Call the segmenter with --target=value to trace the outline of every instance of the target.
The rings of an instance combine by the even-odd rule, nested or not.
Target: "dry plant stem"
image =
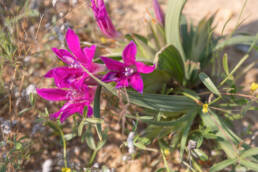
[[[128,106],[130,105],[129,100],[129,98],[125,87],[123,90],[119,90],[118,92],[119,102],[122,106],[122,110],[119,115],[119,122],[122,118],[122,134],[124,134],[124,131],[126,118],[125,114],[127,113]],[[124,94],[126,97],[127,102],[128,103],[124,104],[123,99],[124,101],[123,96]]]
[[[216,107],[209,107],[212,109],[217,110],[223,112],[232,114],[233,113],[229,113],[231,112],[224,109]],[[242,111],[240,110],[230,110],[236,112]]]
[[[12,102],[11,91],[13,90],[15,78],[16,78],[17,69],[19,68],[19,65],[15,65],[14,75],[13,75],[11,84],[9,90],[9,96],[8,94],[9,98],[9,114],[11,114],[12,110]]]
[[[37,40],[38,36],[38,34],[42,21],[44,17],[44,13],[40,18],[40,21],[38,25],[35,37],[35,40]]]
[[[233,93],[221,92],[222,95],[229,95],[243,97],[251,99],[258,99],[256,96],[243,94]],[[199,93],[200,96],[203,95],[211,94],[211,92],[206,91],[208,92]]]
[[[195,172],[195,170],[191,167],[191,163],[190,166],[187,162],[183,161],[183,164],[187,167],[192,171]]]

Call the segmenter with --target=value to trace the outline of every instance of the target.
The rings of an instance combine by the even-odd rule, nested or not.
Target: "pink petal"
[[[50,70],[44,75],[44,77],[49,78],[54,78],[57,73],[63,76],[65,74],[71,69],[72,69],[74,68],[70,68],[65,66],[63,67],[57,67]],[[77,67],[76,70],[78,70]]]
[[[139,73],[143,73],[147,74],[153,72],[155,69],[155,65],[151,66],[149,66],[141,62],[136,62],[136,64],[135,64],[137,68],[137,70]]]
[[[105,57],[101,57],[101,59],[105,64],[108,69],[112,71],[116,71],[119,72],[123,71],[124,67],[124,64],[118,61],[114,60],[110,58]]]
[[[47,100],[53,101],[57,101],[68,100],[67,96],[68,92],[68,91],[62,89],[56,88],[44,88],[42,89],[36,89],[37,92],[39,96]]]
[[[159,0],[153,0],[153,5],[156,18],[160,23],[160,24],[164,25],[165,20],[163,11],[162,10],[158,1]]]
[[[75,59],[70,52],[64,49],[62,49],[52,48],[52,50],[56,55],[59,59],[60,59],[65,63],[69,65],[73,64],[74,62],[75,64]]]
[[[85,101],[86,99],[89,104],[92,102],[93,102],[96,90],[97,87],[95,86],[91,87],[87,87],[85,98]]]
[[[87,61],[84,63],[88,63],[86,64],[91,65],[93,59],[95,54],[96,49],[96,45],[92,45],[91,47],[85,47],[83,50],[85,57],[86,55]]]
[[[93,113],[93,110],[91,106],[88,106],[87,117],[92,117]]]
[[[108,82],[117,81],[119,79],[118,74],[117,72],[108,72],[102,79],[103,82]]]
[[[80,47],[80,42],[79,38],[72,29],[68,29],[66,35],[66,41],[69,48],[78,59],[79,60],[82,62],[85,61],[85,57],[86,58],[82,52],[81,48]]]
[[[101,8],[103,8],[104,4],[105,5],[103,0],[97,0],[97,6]]]
[[[123,79],[122,79],[118,81],[117,82],[116,88],[121,88],[128,87],[129,83],[128,85],[128,80],[129,79],[125,78]]]
[[[58,119],[58,117],[59,117],[61,112],[59,111],[55,113],[49,115],[51,120]]]
[[[101,73],[99,72],[103,72],[107,69],[106,68],[104,64],[92,63],[91,66],[91,71],[89,72],[92,72],[94,74]]]
[[[135,60],[137,52],[137,48],[135,43],[132,40],[125,48],[123,52],[123,59],[124,63],[128,66],[130,65],[134,65],[135,64]]]
[[[66,106],[66,107],[62,109],[62,111],[60,119],[61,123],[62,123],[70,116],[76,113],[78,113],[82,114],[83,112],[83,111],[85,104],[83,103],[72,103],[74,104],[70,104]]]
[[[130,77],[130,86],[136,90],[138,92],[142,94],[143,92],[143,81],[140,75],[140,74],[137,73],[133,75]]]
[[[81,70],[82,69],[77,68],[61,67],[56,67],[58,68],[54,68],[47,72],[47,74],[45,74],[45,77],[50,78],[54,78],[56,86],[60,88],[67,88],[71,87],[72,84],[78,84],[83,81],[80,80],[85,80],[85,79],[88,75]]]

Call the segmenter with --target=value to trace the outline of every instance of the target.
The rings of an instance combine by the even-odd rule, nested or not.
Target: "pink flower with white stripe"
[[[147,74],[153,72],[155,68],[155,65],[151,66],[145,65],[144,63],[140,62],[136,62],[136,59],[137,49],[136,45],[132,40],[125,48],[122,56],[124,63],[105,57],[101,57],[101,59],[105,64],[110,71],[103,77],[102,81],[107,82],[111,82],[113,81],[117,83],[115,88],[119,88],[131,86],[133,88],[137,91],[141,93],[143,93],[143,88],[144,86],[142,78],[140,74],[140,73],[144,73]]]
[[[52,101],[64,101],[66,102],[63,106],[58,112],[51,114],[50,113],[50,118],[53,119],[58,119],[60,116],[60,121],[63,122],[70,116],[76,113],[83,114],[84,107],[88,105],[87,117],[91,117],[93,113],[93,110],[90,105],[93,101],[96,87],[91,88],[86,86],[87,85],[83,85],[79,88],[71,88],[67,89],[55,88],[47,88],[37,89],[37,91],[38,95],[47,100]]]
[[[62,49],[52,48],[53,52],[54,51],[58,58],[68,65],[68,66],[59,67],[51,69],[45,76],[45,77],[50,78],[54,78],[55,80],[56,86],[60,88],[68,88],[72,86],[79,86],[84,83],[87,82],[87,84],[91,84],[95,83],[81,67],[80,65],[82,65],[86,68],[92,73],[96,75],[96,74],[105,70],[105,66],[101,64],[93,63],[92,61],[94,57],[96,48],[95,44],[94,46],[82,48],[81,50],[79,37],[77,36],[73,30],[69,29],[68,30],[66,34],[66,40],[69,50],[70,48],[71,54],[68,50]]]

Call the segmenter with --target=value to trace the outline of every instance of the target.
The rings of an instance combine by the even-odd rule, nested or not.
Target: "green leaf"
[[[161,71],[162,70],[169,72],[173,78],[175,78],[181,85],[182,83],[185,75],[184,71],[185,73],[184,63],[179,52],[178,51],[173,45],[168,45],[162,49],[157,53],[158,61],[158,67]]]
[[[85,121],[92,124],[100,124],[104,122],[104,120],[99,118],[86,118],[86,120]]]
[[[94,116],[95,118],[99,118],[100,120],[100,102],[101,90],[101,86],[98,86],[95,94],[94,101]],[[102,133],[101,123],[97,123],[97,127],[96,127],[98,135],[101,137],[99,138],[103,138]]]
[[[7,172],[7,168],[5,164],[4,164],[0,166],[0,172]]]
[[[197,113],[196,111],[192,112],[194,111],[191,111],[187,114],[186,115],[188,118],[186,124],[185,123],[186,127],[184,129],[181,140],[180,149],[180,158],[182,162],[183,159],[183,154],[186,146],[187,140],[189,133],[190,130],[194,119],[196,117]]]
[[[244,152],[239,156],[243,159],[244,159],[244,158],[256,155],[258,155],[258,149],[256,146],[255,148],[251,148],[248,150]]]
[[[199,106],[192,100],[184,96],[180,96],[174,95],[173,96],[169,95],[153,94],[144,93],[143,95],[133,91],[128,91],[129,99],[130,102],[141,107],[142,107],[157,111],[170,112],[185,112],[194,108],[198,108]],[[105,88],[112,93],[112,94],[117,96],[117,94],[114,87],[103,82],[91,73],[83,66],[82,67],[85,72],[89,74],[92,78]],[[87,118],[88,122],[89,121],[91,119]]]
[[[189,118],[188,115],[183,115],[183,116],[175,120],[169,121],[159,121],[144,119],[139,118],[139,120],[145,123],[158,126],[163,126],[163,127],[167,126],[168,127],[180,125]]]
[[[80,123],[78,127],[78,136],[81,136],[82,134],[83,128],[85,123],[85,119],[83,119]]]
[[[166,45],[166,38],[163,26],[159,23],[158,22],[154,23],[156,22],[152,22],[151,21],[150,26],[154,39],[154,41],[156,45],[156,49],[158,49],[158,50]]]
[[[193,150],[195,154],[199,157],[199,159],[203,161],[207,161],[208,160],[208,156],[200,149],[195,149]]]
[[[88,108],[86,105],[84,108],[83,114],[83,118],[78,127],[78,136],[81,136],[82,134],[83,128],[85,124],[87,114]]]
[[[143,95],[133,91],[128,91],[129,98],[130,102],[141,107],[147,108],[152,110],[164,112],[184,112],[198,108],[199,106],[192,100],[191,99],[184,96],[171,95],[151,94],[147,93],[143,93]]]
[[[224,169],[228,166],[233,164],[237,162],[237,159],[228,159],[226,160],[225,160],[216,164],[211,167],[209,171],[212,172],[214,172],[219,171]]]
[[[214,14],[210,17],[205,17],[199,22],[197,27],[194,29],[192,41],[191,44],[192,42],[190,53],[189,52],[187,58],[195,62],[199,62],[200,64],[200,68],[203,69],[211,59],[211,51],[212,53],[211,46],[216,43],[213,37],[213,31],[212,24],[214,20],[215,16],[215,14]]]
[[[97,145],[96,150],[100,150],[105,144],[107,141],[107,139],[106,139],[99,141]]]
[[[257,163],[256,163],[249,161],[241,159],[239,162],[242,166],[243,165],[249,169],[256,171],[258,171],[258,167]]]
[[[78,135],[74,133],[69,133],[71,134],[65,134],[64,137],[65,140],[68,141],[72,139]]]
[[[137,49],[138,47],[139,51],[143,56],[145,58],[150,62],[154,62],[153,61],[155,57],[155,50],[150,47],[146,42],[142,41],[142,39],[138,39],[140,38],[138,36],[134,36],[133,38],[136,44],[137,44]]]
[[[253,42],[254,41],[256,40],[256,36],[240,35],[232,37],[231,37],[225,40],[218,44],[217,45],[214,49],[213,51],[216,51],[227,46],[229,46],[237,44],[242,44],[251,45]]]
[[[177,48],[181,55],[182,59],[182,61],[185,61],[185,56],[181,42],[180,33],[180,20],[182,12],[182,10],[186,1],[187,0],[169,0],[168,2],[165,20],[165,30],[167,43],[170,44],[174,45]]]
[[[230,79],[240,66],[246,61],[249,56],[247,53],[238,63],[230,73],[229,75],[228,73],[228,75],[220,84],[221,87],[228,79]]]
[[[207,88],[213,93],[219,96],[221,95],[219,91],[210,78],[206,74],[202,72],[202,73],[199,74],[199,77],[200,79]]]
[[[165,84],[169,83],[170,80],[171,82],[171,78],[169,74],[165,71],[162,71],[157,69],[152,72],[153,73],[147,74],[143,74],[142,76],[144,83],[144,91],[147,92],[152,92],[150,93],[156,92],[161,90],[164,85]]]
[[[234,159],[234,158],[238,157],[237,153],[234,148],[235,145],[235,149],[239,143],[240,143],[241,139],[233,133],[223,120],[218,117],[215,113],[210,110],[208,114],[202,114],[201,117],[203,122],[206,127],[217,131],[216,136],[218,137],[217,140],[218,143],[223,150],[230,159]]]
[[[15,144],[15,149],[17,150],[21,150],[23,146],[20,142],[19,142]]]
[[[96,145],[94,139],[94,138],[91,131],[91,127],[89,127],[86,131],[86,135],[85,139],[86,137],[86,142],[90,149],[95,150],[96,150]]]
[[[140,149],[150,151],[157,152],[157,150],[155,149],[146,147],[145,145],[139,142],[137,142],[133,144],[135,145],[135,146]]]
[[[156,172],[165,172],[166,170],[166,168],[160,168],[155,171]]]
[[[227,75],[229,75],[229,71],[228,62],[228,55],[225,53],[223,57],[223,67],[226,74]]]
[[[54,130],[55,132],[59,132],[61,129],[59,125],[51,121],[47,121],[45,124]]]

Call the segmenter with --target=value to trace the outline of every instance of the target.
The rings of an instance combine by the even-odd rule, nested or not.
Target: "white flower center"
[[[135,68],[133,67],[126,67],[124,71],[124,75],[128,77],[129,76],[130,76],[136,72]]]

